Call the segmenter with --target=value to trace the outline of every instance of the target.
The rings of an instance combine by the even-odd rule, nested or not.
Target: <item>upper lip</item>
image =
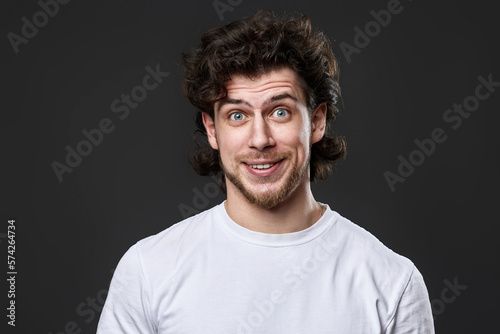
[[[254,160],[252,161],[244,161],[245,164],[252,165],[258,165],[271,164],[275,164],[283,160]]]

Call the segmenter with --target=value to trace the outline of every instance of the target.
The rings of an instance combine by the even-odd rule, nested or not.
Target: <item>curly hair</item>
[[[219,163],[219,152],[210,147],[202,118],[202,113],[208,113],[214,119],[214,106],[217,101],[223,99],[227,96],[226,84],[234,74],[244,75],[248,77],[257,77],[272,70],[289,67],[304,81],[307,107],[311,113],[320,103],[325,103],[327,107],[325,135],[320,141],[312,145],[310,164],[310,180],[325,179],[329,176],[333,165],[344,158],[346,153],[345,139],[334,134],[331,125],[339,112],[336,105],[340,98],[339,73],[338,63],[334,55],[329,41],[322,31],[312,29],[309,17],[289,14],[279,18],[270,10],[261,10],[251,17],[211,29],[202,34],[200,47],[182,55],[185,70],[183,88],[184,95],[197,108],[195,121],[197,128],[194,135],[195,148],[188,159],[194,170],[201,175],[209,175],[216,178],[221,189],[226,192],[224,173]]]

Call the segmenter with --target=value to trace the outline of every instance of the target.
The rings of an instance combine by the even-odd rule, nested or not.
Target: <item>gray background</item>
[[[42,9],[36,1],[5,1],[1,4],[2,108],[1,136],[2,158],[2,215],[0,238],[6,274],[7,219],[16,219],[17,305],[16,328],[8,327],[10,333],[70,333],[73,326],[83,333],[94,333],[111,274],[122,254],[134,243],[185,218],[179,207],[203,210],[221,202],[224,196],[213,191],[213,180],[196,176],[186,161],[193,129],[193,109],[181,95],[181,52],[197,46],[201,33],[209,27],[253,14],[257,9],[270,8],[279,13],[298,11],[309,15],[314,26],[323,29],[331,39],[340,63],[344,108],[334,128],[348,139],[348,156],[329,180],[313,185],[315,197],[371,232],[394,251],[412,259],[423,274],[433,303],[436,330],[440,333],[475,333],[498,328],[499,301],[498,194],[498,118],[500,89],[492,94],[455,130],[442,119],[445,111],[474,93],[480,75],[500,82],[497,14],[489,2],[401,0],[402,11],[349,60],[340,48],[342,42],[354,45],[355,27],[363,29],[373,18],[369,11],[386,9],[389,1],[278,1],[220,0],[231,7],[219,16],[212,1],[72,1],[59,7],[58,12],[25,44],[20,44],[17,54],[6,36],[11,32],[21,36],[24,16],[33,23],[33,15]],[[392,192],[383,176],[386,171],[397,173],[399,155],[407,158],[417,147],[413,141],[429,138],[434,128],[442,128],[448,138]],[[60,183],[51,165],[55,161],[64,163],[67,144],[74,149],[84,137],[81,131],[95,129],[103,118],[109,118],[115,127]],[[109,107],[113,101],[142,83],[146,66],[156,67],[171,74],[122,120]],[[468,286],[450,303],[443,303],[441,295],[446,287],[445,280]],[[7,286],[2,278],[2,305],[7,305]],[[2,310],[2,328],[6,328],[7,318]]]

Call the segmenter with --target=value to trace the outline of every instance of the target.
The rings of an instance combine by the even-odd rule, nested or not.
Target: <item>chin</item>
[[[238,178],[233,180],[228,176],[229,179],[237,189],[251,204],[264,209],[271,209],[275,208],[289,197],[296,189],[299,183],[297,178],[293,175],[289,175],[284,180],[283,178],[276,182],[276,181],[271,184],[247,184],[251,182],[245,184]]]

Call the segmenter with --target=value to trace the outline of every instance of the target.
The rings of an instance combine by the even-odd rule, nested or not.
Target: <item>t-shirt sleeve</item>
[[[433,318],[428,293],[421,273],[413,266],[413,271],[409,281],[404,291],[392,320],[384,333],[389,334],[434,334],[434,329]]]
[[[147,286],[145,277],[137,247],[137,245],[133,245],[122,257],[114,273],[106,300],[98,325],[97,334],[119,334],[123,333],[146,334],[150,334],[157,333],[151,317],[150,300],[150,295]]]

